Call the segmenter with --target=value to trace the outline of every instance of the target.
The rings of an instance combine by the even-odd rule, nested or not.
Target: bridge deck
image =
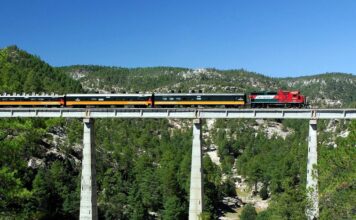
[[[188,118],[241,118],[270,118],[281,119],[285,118],[292,119],[356,119],[356,109],[223,109],[225,108],[217,109],[189,108],[172,108],[168,109],[162,108],[76,108],[0,108],[0,118],[29,117],[58,117],[81,118]]]

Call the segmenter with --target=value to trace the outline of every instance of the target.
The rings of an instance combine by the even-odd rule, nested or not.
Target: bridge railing
[[[356,109],[223,109],[225,108],[217,109],[189,108],[171,108],[167,109],[163,108],[84,108],[6,108],[0,108],[0,118],[19,117],[59,117],[82,118],[189,118],[203,118],[255,118],[300,119],[356,119]]]

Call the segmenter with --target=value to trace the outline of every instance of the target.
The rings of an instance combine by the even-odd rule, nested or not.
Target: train
[[[4,94],[0,95],[0,107],[66,107],[77,108],[100,107],[113,107],[122,108],[126,107],[141,108],[151,107],[152,108],[207,107],[217,107],[222,106],[228,108],[238,108],[242,107],[259,108],[301,108],[307,106],[306,97],[301,94],[299,90],[293,91],[280,90],[273,92],[252,92],[248,94],[244,93],[204,93],[200,92],[196,93],[192,92],[188,93],[152,93],[138,94],[140,93],[130,94],[125,93],[119,94],[63,94],[65,95],[51,94]]]

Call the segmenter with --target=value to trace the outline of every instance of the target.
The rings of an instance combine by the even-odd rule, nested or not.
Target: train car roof
[[[21,98],[19,97],[28,98],[33,98],[31,97],[40,98],[53,98],[64,97],[64,95],[0,95],[0,97],[7,98]]]
[[[152,93],[136,94],[137,93],[131,94],[133,93],[127,94],[123,94],[125,93],[119,94],[110,94],[112,93],[104,94],[100,94],[94,93],[96,94],[68,94],[64,95],[54,94],[55,95],[49,94],[34,94],[36,95],[28,94],[23,95],[21,94],[14,94],[16,95],[10,94],[0,94],[0,97],[17,98],[22,97],[27,98],[31,97],[38,98],[52,98],[68,96],[69,97],[79,97],[77,96],[84,97],[101,97],[105,96],[118,97],[145,97],[152,96]],[[239,96],[243,96],[246,94],[244,93],[154,93],[155,96],[198,96],[196,95],[203,96],[232,96],[234,95]]]
[[[70,97],[108,97],[106,96],[115,97],[143,97],[152,96],[152,94],[144,93],[146,94],[110,94],[112,93],[104,94],[100,94],[94,93],[96,94],[68,94],[65,96]]]
[[[196,95],[203,96],[227,96],[225,95],[231,96],[235,96],[233,95],[239,96],[243,96],[246,94],[244,93],[156,93],[153,95],[158,96],[190,96],[198,96]]]

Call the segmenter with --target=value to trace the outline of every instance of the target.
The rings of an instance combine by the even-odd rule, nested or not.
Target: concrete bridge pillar
[[[202,150],[201,141],[202,137],[201,132],[201,119],[194,119],[193,124],[193,132],[192,155],[191,168],[190,189],[189,212],[189,220],[195,220],[200,219],[203,209],[203,179],[202,156]]]
[[[94,119],[86,118],[82,121],[84,122],[83,143],[83,155],[82,164],[81,183],[80,206],[80,213],[79,220],[98,220],[97,211],[97,198],[96,175],[96,164],[94,140]]]
[[[315,166],[317,165],[317,120],[313,119],[311,119],[309,125],[309,129],[308,148],[307,171],[307,181],[306,185],[308,192],[308,198],[309,204],[306,210],[306,214],[308,219],[309,220],[317,219],[319,215],[318,186],[318,175],[317,170]]]

